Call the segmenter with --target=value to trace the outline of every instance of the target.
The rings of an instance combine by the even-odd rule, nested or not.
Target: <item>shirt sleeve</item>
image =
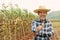
[[[37,31],[36,22],[37,21],[32,21],[31,26],[32,31],[35,32]]]
[[[49,37],[54,36],[54,31],[52,25],[52,23],[50,21],[48,24],[49,26],[48,31],[48,35]]]

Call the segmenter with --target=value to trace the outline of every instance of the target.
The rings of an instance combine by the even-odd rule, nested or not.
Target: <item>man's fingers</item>
[[[42,28],[42,26],[38,26],[37,29],[39,32]]]

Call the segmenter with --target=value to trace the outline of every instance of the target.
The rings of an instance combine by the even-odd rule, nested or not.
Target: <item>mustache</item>
[[[47,16],[45,15],[40,15],[43,16]]]

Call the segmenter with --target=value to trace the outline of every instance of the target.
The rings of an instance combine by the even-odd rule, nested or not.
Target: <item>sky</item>
[[[14,4],[18,4],[19,7],[23,9],[27,9],[31,11],[35,10],[36,9],[41,5],[46,6],[46,8],[48,8],[52,10],[50,11],[59,10],[60,10],[60,0],[0,0],[0,9],[3,9],[1,7],[4,2],[6,4],[4,5]]]

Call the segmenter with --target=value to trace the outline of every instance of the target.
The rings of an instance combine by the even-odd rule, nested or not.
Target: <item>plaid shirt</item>
[[[42,37],[42,38],[38,36],[37,38],[36,36],[34,40],[50,40],[49,37],[54,36],[54,33],[52,25],[50,21],[46,20],[44,21],[44,25],[42,29],[42,31],[41,29],[38,33],[38,35],[41,35],[46,34],[48,36],[46,37]],[[41,25],[41,23],[40,19],[39,19],[32,21],[32,22],[31,26],[33,27],[31,27],[33,32],[35,33],[37,30],[37,26]]]

